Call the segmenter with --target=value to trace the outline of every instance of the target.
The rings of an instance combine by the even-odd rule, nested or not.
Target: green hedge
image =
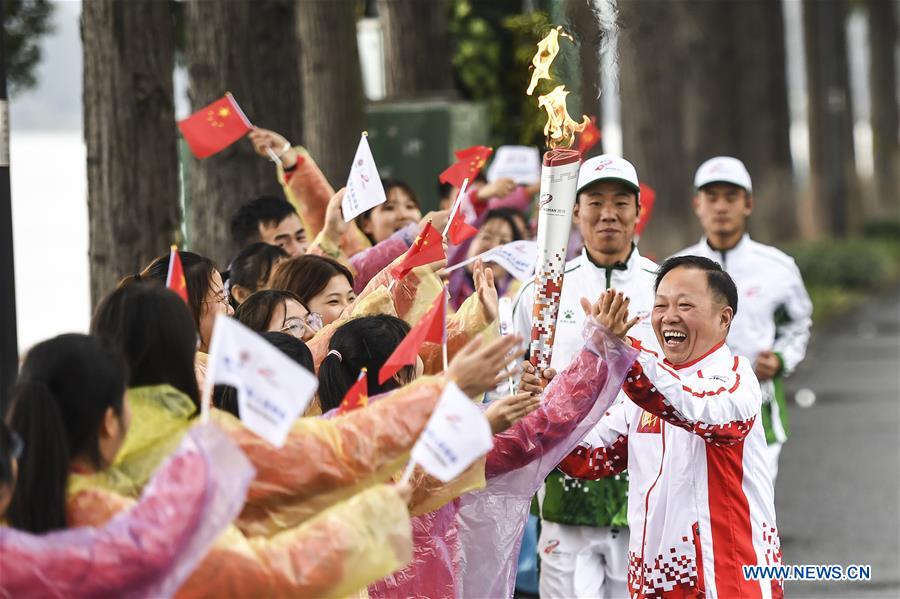
[[[795,259],[814,304],[814,319],[820,323],[843,313],[873,294],[890,286],[900,280],[900,222],[881,222],[867,224],[859,237],[798,242],[785,247],[785,251]]]

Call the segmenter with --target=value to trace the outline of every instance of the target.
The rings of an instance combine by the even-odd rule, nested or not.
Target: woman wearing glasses
[[[322,317],[318,312],[310,312],[297,295],[289,291],[270,289],[255,292],[246,298],[235,313],[235,318],[250,329],[260,333],[269,332],[278,332],[285,333],[306,342],[323,326]]]

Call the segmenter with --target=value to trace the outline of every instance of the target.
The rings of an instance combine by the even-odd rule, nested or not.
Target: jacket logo
[[[556,548],[560,545],[560,540],[550,540],[547,545],[542,551],[546,554],[552,554]]]
[[[659,417],[651,413],[642,410],[641,418],[637,428],[637,433],[652,433],[661,434],[661,426]]]

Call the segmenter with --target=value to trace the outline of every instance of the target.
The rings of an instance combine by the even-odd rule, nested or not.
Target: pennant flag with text
[[[342,203],[342,210],[344,221],[349,222],[359,215],[386,201],[386,195],[368,141],[367,134],[362,134],[350,171],[346,186],[346,190]]]
[[[216,319],[209,352],[204,395],[208,397],[212,386],[216,384],[226,384],[236,388],[240,417],[245,426],[276,447],[282,446],[293,423],[306,409],[317,389],[318,381],[314,375],[300,366],[258,334],[232,318],[219,314]]]

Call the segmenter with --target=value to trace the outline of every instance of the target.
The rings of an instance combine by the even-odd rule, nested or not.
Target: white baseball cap
[[[579,171],[577,186],[577,193],[594,182],[602,180],[614,180],[622,183],[639,195],[639,182],[635,167],[629,162],[623,158],[607,154],[603,154],[589,159],[582,164]]]
[[[744,188],[748,192],[752,192],[752,185],[750,175],[744,164],[737,158],[726,156],[717,156],[706,161],[697,169],[694,180],[694,186],[697,190],[706,185],[719,182],[728,183]]]

